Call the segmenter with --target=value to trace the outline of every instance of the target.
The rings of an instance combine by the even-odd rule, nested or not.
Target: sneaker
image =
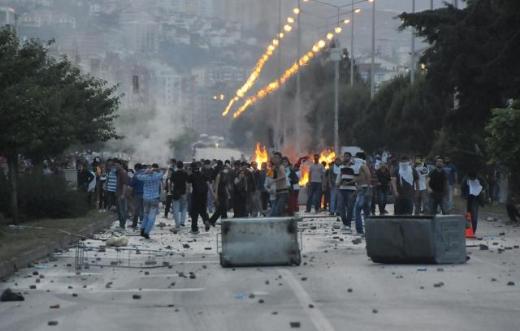
[[[344,233],[348,234],[352,234],[352,230],[351,227],[344,225],[343,225],[342,229]]]
[[[143,237],[146,239],[150,239],[150,238],[149,234],[144,233]]]
[[[194,234],[199,234],[200,233],[199,230],[191,230],[191,232],[189,233]]]

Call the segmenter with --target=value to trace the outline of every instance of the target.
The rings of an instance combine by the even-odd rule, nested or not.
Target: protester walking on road
[[[199,234],[198,223],[198,218],[201,217],[205,226],[206,231],[210,230],[209,217],[207,211],[207,203],[209,179],[200,171],[200,162],[193,162],[191,165],[191,173],[188,177],[188,182],[192,185],[191,204],[190,214],[191,218],[191,234]]]
[[[160,194],[162,179],[165,171],[160,170],[158,164],[153,164],[152,167],[147,169],[143,172],[136,174],[137,179],[143,182],[143,208],[144,210],[143,221],[141,225],[141,235],[147,239],[150,239],[150,234],[154,226],[156,217],[159,211]]]
[[[181,161],[177,161],[176,169],[173,173],[172,178],[173,191],[172,192],[173,213],[176,226],[175,225],[176,230],[180,229],[180,228],[185,226],[186,217],[187,213],[187,185],[188,175],[184,169],[184,163]]]
[[[430,213],[435,216],[440,208],[443,215],[446,214],[446,199],[448,188],[448,179],[446,173],[443,169],[444,165],[444,162],[442,158],[438,157],[436,160],[435,167],[429,174],[429,187],[431,192],[430,196],[431,208]]]
[[[173,179],[172,181],[173,173],[173,169],[169,168],[167,172],[166,179],[164,185],[164,190],[166,194],[165,208],[164,213],[164,218],[167,219],[168,217],[169,212],[171,211],[173,199]]]
[[[353,212],[355,199],[356,189],[355,174],[352,165],[351,154],[348,152],[344,154],[342,164],[339,169],[339,173],[336,180],[336,186],[338,190],[339,197],[336,209],[342,220],[344,230],[351,232],[351,225],[353,218]]]
[[[427,179],[429,174],[429,170],[421,159],[417,159],[415,163],[415,169],[418,175],[418,189],[416,193],[414,213],[415,215],[424,214],[428,211],[429,207],[428,202]]]
[[[395,215],[412,215],[413,213],[415,194],[418,188],[418,175],[416,170],[412,166],[409,157],[405,156],[401,156],[398,167],[392,175],[392,186],[395,199],[394,211]]]
[[[132,219],[133,217],[132,223],[132,227],[135,231],[137,229],[139,221],[142,223],[143,221],[144,208],[143,201],[143,189],[144,183],[138,179],[138,175],[143,174],[143,167],[140,163],[136,163],[134,167],[135,174],[131,181],[133,206]]]
[[[363,212],[364,217],[368,217],[370,213],[370,206],[372,194],[371,193],[371,188],[370,186],[372,181],[371,174],[369,167],[366,162],[366,156],[362,151],[356,154],[355,163],[359,164],[355,179],[356,183],[357,191],[356,199],[354,205],[354,215],[356,226],[356,230],[358,234],[362,235],[364,234],[363,225],[363,221],[362,217],[361,212]]]
[[[446,203],[445,208],[448,213],[454,206],[453,200],[455,187],[458,181],[458,172],[456,167],[447,156],[444,161],[444,165],[443,169],[447,175],[448,183],[446,195],[445,200],[446,198]]]
[[[467,201],[467,206],[466,211],[470,214],[473,232],[475,234],[477,230],[479,206],[481,205],[484,206],[486,199],[487,189],[485,181],[482,177],[477,175],[476,171],[470,171],[467,176],[462,180],[461,185],[461,189],[462,195]]]
[[[321,207],[321,201],[323,185],[325,174],[325,169],[323,165],[319,163],[320,154],[313,154],[314,162],[309,168],[308,200],[306,208],[306,212],[309,213],[311,212],[311,208],[314,206],[316,214],[320,211]]]
[[[390,171],[386,163],[381,162],[378,169],[376,171],[377,182],[376,187],[376,200],[378,207],[380,215],[384,215],[388,213],[386,210],[387,201],[388,197],[390,184],[391,180],[391,176]]]
[[[229,190],[231,178],[231,170],[228,164],[224,164],[220,162],[216,169],[220,169],[216,177],[213,190],[215,196],[216,208],[215,213],[211,216],[209,221],[210,225],[214,226],[219,218],[227,219],[228,206],[228,202],[230,198],[230,190]]]
[[[276,197],[272,206],[271,217],[279,217],[284,215],[287,206],[288,200],[288,195],[289,195],[287,178],[285,169],[282,163],[282,154],[278,152],[275,152],[272,157],[273,169],[273,180],[276,190]]]

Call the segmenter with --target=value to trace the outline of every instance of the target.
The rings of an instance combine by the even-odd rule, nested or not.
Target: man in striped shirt
[[[355,173],[353,167],[351,153],[347,152],[344,155],[342,164],[339,168],[339,172],[336,179],[336,185],[339,195],[337,200],[338,204],[336,207],[339,213],[345,230],[351,232],[351,224],[353,217],[353,213],[356,190]]]
[[[107,176],[106,189],[107,193],[106,197],[107,201],[107,205],[106,206],[107,210],[110,210],[112,206],[116,205],[116,201],[117,181],[117,169],[115,165],[113,159],[112,161],[111,159],[107,161]]]
[[[150,239],[150,233],[154,225],[156,217],[159,211],[160,193],[161,184],[164,173],[164,171],[159,169],[158,164],[153,164],[151,168],[147,169],[143,172],[136,174],[137,179],[143,182],[143,202],[144,210],[143,221],[141,225],[141,235],[147,239]]]

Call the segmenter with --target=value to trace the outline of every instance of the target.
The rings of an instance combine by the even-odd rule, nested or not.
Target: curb
[[[79,241],[79,239],[76,235],[64,234],[53,243],[45,245],[39,245],[21,253],[5,261],[0,261],[0,279],[5,279],[19,270],[27,267],[36,260],[41,259],[53,253],[57,250],[63,250],[71,247]],[[88,237],[111,226],[115,220],[115,216],[108,215],[98,221],[100,222],[92,223],[77,231],[77,233]]]

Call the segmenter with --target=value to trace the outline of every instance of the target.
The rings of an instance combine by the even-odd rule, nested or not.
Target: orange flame
[[[253,160],[251,161],[255,161],[260,168],[263,163],[267,163],[269,160],[269,155],[266,147],[261,145],[262,144],[258,143],[257,142],[255,152],[253,156]]]
[[[334,162],[336,158],[336,154],[333,149],[328,148],[321,151],[319,161],[320,163],[325,162],[326,162],[326,169],[329,169],[329,165]],[[303,187],[307,185],[310,179],[309,170],[309,164],[303,164],[300,169],[300,176],[299,185]],[[312,156],[309,157],[312,158]]]

